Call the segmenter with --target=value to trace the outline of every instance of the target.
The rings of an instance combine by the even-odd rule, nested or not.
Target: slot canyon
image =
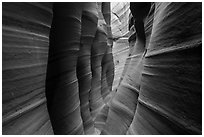
[[[202,2],[49,2],[2,2],[2,135],[9,135],[123,135],[202,135]]]

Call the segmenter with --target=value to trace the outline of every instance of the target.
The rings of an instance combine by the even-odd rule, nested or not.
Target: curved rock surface
[[[110,104],[108,116],[106,124],[102,134],[201,134],[201,121],[202,117],[201,106],[202,102],[201,95],[201,70],[202,66],[201,49],[201,19],[201,3],[155,3],[155,6],[153,2],[144,23],[145,36],[139,34],[142,30],[137,31],[137,26],[136,29],[136,37],[135,44],[132,38],[135,35],[130,33],[130,43],[134,44],[131,54],[131,59],[125,69],[124,76],[119,86],[115,95]],[[134,12],[138,12],[140,16],[142,12],[139,9],[144,6],[134,2],[132,8],[139,7]],[[133,16],[137,22],[135,26],[140,25],[138,17],[136,13],[136,18]],[[140,45],[143,43],[145,37],[146,39],[145,46]]]
[[[45,88],[46,68],[48,56],[49,42],[49,37],[50,27],[52,19],[52,3],[17,3],[3,3],[2,6],[3,13],[2,20],[2,47],[2,94],[2,134],[53,134],[53,130],[50,121],[46,105]]]
[[[126,36],[127,38],[128,34],[128,23],[130,11],[129,8],[129,2],[112,2],[111,5],[111,24],[113,36],[113,38],[117,39],[121,37]]]
[[[179,3],[171,2],[157,3],[137,2],[133,3],[107,2],[59,2],[61,3],[2,3],[2,42],[3,48],[2,75],[2,128],[3,134],[83,134],[87,135],[100,134],[146,135],[153,134],[202,134],[202,27],[202,3]]]
[[[202,92],[201,83],[202,79],[201,77],[202,69],[201,34],[201,24],[202,20],[201,13],[201,3],[156,3],[155,8],[154,21],[150,41],[144,61],[144,68],[142,72],[142,76],[140,92],[135,115],[135,120],[132,127],[133,134],[201,134],[202,109],[201,107],[202,97],[201,99]],[[146,128],[142,128],[144,125]]]

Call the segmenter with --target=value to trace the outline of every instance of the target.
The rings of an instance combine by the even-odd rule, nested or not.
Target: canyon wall
[[[113,98],[109,104],[109,111],[107,121],[104,129],[101,134],[186,134],[202,134],[202,26],[202,13],[202,3],[151,3],[151,6],[148,12],[148,3],[130,3],[130,7],[133,17],[130,15],[130,35],[129,40],[130,48],[130,57],[127,58],[121,81]],[[131,18],[135,18],[132,22]],[[133,24],[135,28],[131,28]]]
[[[49,115],[47,111],[46,99],[45,94],[45,87],[46,69],[48,56],[49,42],[49,35],[50,27],[52,19],[52,4],[48,3],[3,3],[2,6],[2,75],[2,134],[53,134],[52,126],[51,125]]]
[[[89,135],[94,134],[121,134],[125,135],[146,134],[202,134],[202,12],[202,3],[156,3],[131,3],[89,2],[77,3],[73,2],[59,3],[4,3],[2,5],[2,128],[2,134],[81,134]]]
[[[123,37],[128,37],[128,31],[129,33],[128,27],[128,23],[130,11],[129,6],[129,2],[111,2],[111,26],[114,40],[115,39],[117,39]]]
[[[155,11],[152,32],[149,44],[147,48],[147,52],[143,61],[144,68],[142,72],[142,76],[138,101],[135,115],[130,130],[132,134],[202,134],[202,24],[202,3],[155,3]]]
[[[112,33],[110,23],[110,3],[95,3],[97,2],[73,3],[69,2],[65,3],[3,3],[3,134],[96,134],[100,131],[96,128],[102,116],[98,114],[102,109],[109,100],[114,76],[114,68],[112,50]]]
[[[128,41],[129,32],[128,28],[129,24],[129,14],[130,16],[129,2],[112,2],[111,5],[111,25],[113,36],[113,50],[115,73],[113,87],[113,91],[115,91],[117,89],[119,82],[121,78],[121,75],[123,71],[125,63],[125,61],[128,55],[129,50]]]

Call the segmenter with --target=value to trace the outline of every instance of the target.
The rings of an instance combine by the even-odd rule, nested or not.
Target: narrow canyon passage
[[[50,3],[32,2],[24,2],[14,3],[3,2],[2,7],[2,128],[2,135],[23,135],[28,134],[47,135],[159,135],[202,134],[202,2],[196,2],[82,2],[54,2]]]

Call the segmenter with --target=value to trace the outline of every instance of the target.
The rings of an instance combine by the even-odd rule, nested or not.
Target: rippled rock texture
[[[45,93],[45,83],[47,62],[48,58],[49,40],[49,35],[50,27],[52,19],[52,4],[48,3],[3,3],[2,6],[2,130],[2,134],[53,134],[53,130],[50,121],[49,115],[47,109]]]
[[[114,74],[114,68],[112,50],[113,43],[112,38],[110,10],[110,3],[106,2],[95,3],[97,2],[73,3],[68,2],[66,3],[4,3],[3,6],[3,95],[3,134],[95,134],[99,134],[100,130],[95,127],[100,128],[105,121],[102,117],[104,111],[107,113],[105,105],[110,99]]]
[[[129,56],[126,61],[127,62],[123,72],[122,79],[114,96],[110,103],[108,116],[106,124],[102,134],[186,134],[202,134],[202,84],[202,46],[202,34],[201,27],[202,19],[201,15],[202,7],[201,3],[130,3],[130,7],[132,14],[130,17],[130,29],[129,45],[131,49]],[[136,27],[132,29],[132,23]],[[131,18],[135,19],[131,22]]]
[[[130,6],[129,2],[112,2],[111,5],[111,26],[112,30],[113,38],[116,39],[123,37],[128,37],[128,31],[129,33],[128,27],[128,23],[130,11],[129,6],[130,8]]]
[[[87,2],[75,3],[68,2],[64,3],[2,3],[2,10],[2,55],[3,59],[2,64],[2,128],[3,134],[83,134],[87,135],[94,134],[121,134],[125,135],[146,134],[202,134],[202,35],[202,3],[133,3]]]

